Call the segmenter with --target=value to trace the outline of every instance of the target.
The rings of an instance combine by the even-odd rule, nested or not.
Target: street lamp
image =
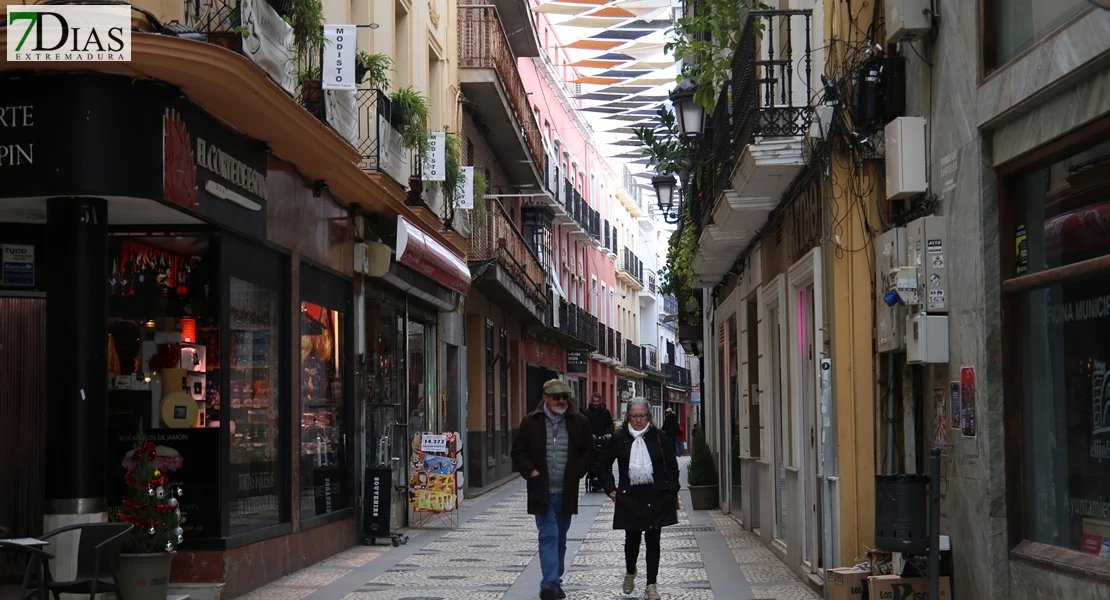
[[[656,174],[652,179],[651,182],[657,196],[657,201],[659,209],[662,213],[666,214],[672,211],[674,203],[674,195],[677,182],[676,178],[671,174]]]
[[[705,109],[694,101],[696,85],[691,78],[686,78],[669,93],[669,98],[675,110],[677,125],[682,138],[693,138],[699,136],[703,131]]]

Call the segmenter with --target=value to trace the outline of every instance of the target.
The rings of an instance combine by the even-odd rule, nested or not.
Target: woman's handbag
[[[660,446],[660,450],[663,455],[663,463],[665,475],[669,478],[669,471],[667,470],[665,458],[665,448],[662,442],[658,428],[656,432],[657,436],[657,441]],[[680,509],[680,504],[679,495],[676,490],[675,497],[675,507],[676,511]]]

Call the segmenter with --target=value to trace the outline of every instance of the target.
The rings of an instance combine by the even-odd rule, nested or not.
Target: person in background
[[[672,408],[667,408],[665,412],[665,417],[661,429],[673,443],[676,456],[680,455],[682,448],[679,439],[682,433],[681,430],[682,429],[676,414]]]
[[[655,427],[651,418],[649,403],[641,396],[628,402],[625,422],[606,449],[600,462],[606,474],[603,484],[605,491],[615,504],[613,528],[625,530],[625,552],[626,572],[622,588],[623,594],[632,594],[635,588],[636,567],[642,538],[646,543],[646,577],[645,600],[661,600],[656,584],[661,555],[661,532],[663,527],[677,524],[677,495],[680,489],[678,465],[672,440]],[[619,484],[613,479],[612,464],[618,462]]]
[[[523,418],[511,450],[514,470],[527,480],[527,513],[535,515],[542,575],[540,600],[557,600],[566,598],[561,579],[564,572],[567,536],[572,517],[578,510],[579,482],[589,471],[595,458],[595,450],[589,420],[575,409],[571,401],[571,388],[562,380],[552,379],[543,385],[543,401],[538,408]]]
[[[614,420],[610,411],[602,402],[601,394],[595,392],[592,396],[590,404],[586,411],[586,415],[589,420],[594,438],[597,440],[607,440],[611,438],[615,428]]]

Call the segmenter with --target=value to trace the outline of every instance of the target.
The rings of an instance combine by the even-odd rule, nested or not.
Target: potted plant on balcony
[[[288,21],[293,30],[294,38],[294,62],[298,80],[301,85],[301,103],[311,112],[316,113],[322,102],[323,94],[320,80],[321,70],[319,65],[321,50],[325,41],[323,30],[325,20],[320,0],[291,0],[289,4]]]
[[[703,429],[698,425],[693,431],[693,445],[690,465],[688,469],[688,482],[693,510],[711,510],[718,507],[719,491],[718,473],[712,452],[706,443]]]
[[[356,81],[360,84],[369,81],[370,89],[386,92],[391,86],[387,75],[392,66],[392,60],[388,55],[379,53],[371,54],[361,50],[356,53]]]
[[[410,86],[394,91],[390,97],[392,109],[399,114],[399,129],[403,145],[408,149],[415,152],[417,160],[422,161],[426,159],[430,150],[429,129],[429,110],[427,98]]]
[[[479,222],[483,222],[486,217],[487,208],[484,196],[488,187],[488,183],[484,173],[476,168],[474,174],[473,192],[474,196],[473,202],[475,219]]]

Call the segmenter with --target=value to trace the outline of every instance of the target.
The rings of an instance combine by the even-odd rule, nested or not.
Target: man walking
[[[661,428],[664,433],[671,441],[674,444],[676,457],[682,455],[682,444],[678,439],[682,434],[682,429],[677,416],[672,408],[667,408],[665,414],[664,422]]]
[[[611,413],[608,408],[603,405],[601,394],[595,392],[592,396],[591,401],[586,414],[591,426],[594,438],[600,440],[612,438],[611,437],[614,432],[614,420]]]
[[[567,535],[572,516],[578,511],[579,480],[587,474],[595,457],[590,424],[586,417],[575,410],[571,401],[571,389],[565,382],[553,378],[543,385],[543,401],[539,408],[523,418],[511,452],[514,468],[527,482],[527,511],[536,518],[542,578],[540,596],[541,600],[555,600],[567,598],[562,589],[561,578],[564,571]]]

